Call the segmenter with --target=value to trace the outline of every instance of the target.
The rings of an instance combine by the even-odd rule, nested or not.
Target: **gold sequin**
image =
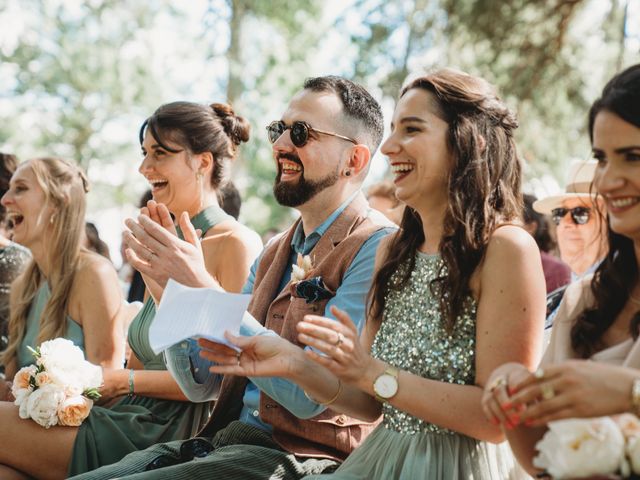
[[[431,281],[446,272],[442,267],[443,263],[439,255],[429,255],[417,252],[415,266],[406,285],[400,289],[390,289],[386,299],[383,321],[372,346],[372,355],[398,368],[429,379],[458,384],[475,384],[475,337],[476,303],[471,297],[467,297],[452,333],[446,331],[442,318],[438,299],[430,287]],[[448,434],[456,433],[420,419],[399,410],[386,403],[383,407],[383,423],[387,429],[407,434],[426,432]],[[391,285],[397,284],[408,266],[402,264],[390,279]]]

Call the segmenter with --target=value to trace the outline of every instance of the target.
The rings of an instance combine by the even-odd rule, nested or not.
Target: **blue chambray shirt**
[[[392,227],[385,227],[375,233],[364,243],[345,273],[343,280],[334,297],[327,303],[324,315],[335,320],[329,309],[333,305],[347,312],[360,332],[364,326],[366,297],[370,288],[374,270],[375,254],[381,239],[396,230]],[[199,402],[212,400],[217,397],[223,376],[209,373],[209,368],[213,363],[199,356],[200,348],[195,340],[190,339],[167,349],[165,353],[165,359],[169,370],[189,400]],[[263,391],[292,413],[301,418],[312,418],[327,408],[310,400],[298,386],[289,380],[277,377],[269,377],[263,378],[251,377],[245,391],[240,420],[268,431],[272,428],[260,420],[259,413],[259,391]],[[353,199],[356,193],[331,214],[322,224],[306,237],[300,222],[291,240],[292,252],[279,286],[280,291],[290,282],[291,268],[295,262],[298,254],[307,255],[313,248],[327,230]],[[261,335],[277,335],[253,319],[243,322],[240,328],[240,334],[244,336]],[[261,256],[251,266],[249,278],[243,288],[243,293],[252,293],[256,272]],[[370,210],[370,215],[382,215],[374,210]]]

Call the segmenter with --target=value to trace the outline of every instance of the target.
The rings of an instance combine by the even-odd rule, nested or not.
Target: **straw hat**
[[[546,214],[550,214],[553,209],[561,207],[563,202],[568,199],[575,198],[594,198],[596,194],[591,185],[593,180],[597,164],[597,160],[590,160],[586,161],[580,160],[574,160],[570,165],[565,189],[565,193],[554,195],[540,199],[533,203],[533,209],[539,213]]]

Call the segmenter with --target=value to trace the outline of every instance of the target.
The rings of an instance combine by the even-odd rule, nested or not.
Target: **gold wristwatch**
[[[379,375],[375,380],[373,384],[373,389],[377,400],[383,403],[387,402],[397,394],[399,387],[398,380],[399,370],[391,365],[387,365],[387,367],[382,374]]]

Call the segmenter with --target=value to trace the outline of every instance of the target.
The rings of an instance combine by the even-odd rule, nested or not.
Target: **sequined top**
[[[438,277],[443,264],[439,255],[428,255],[417,251],[415,266],[406,285],[399,289],[392,286],[398,284],[409,267],[407,263],[400,266],[390,278],[390,290],[386,297],[382,323],[372,346],[372,355],[400,369],[429,379],[458,384],[473,384],[475,380],[475,343],[476,302],[471,296],[467,297],[461,313],[457,319],[452,334],[447,333],[441,315],[438,296],[433,294],[430,285],[432,280]],[[383,407],[383,424],[388,429],[408,434],[424,432],[451,434],[456,433],[407,414],[386,403]]]
[[[5,247],[0,249],[0,351],[6,347],[5,337],[9,313],[9,295],[11,284],[26,266],[31,256],[29,250],[15,243],[11,243]]]

